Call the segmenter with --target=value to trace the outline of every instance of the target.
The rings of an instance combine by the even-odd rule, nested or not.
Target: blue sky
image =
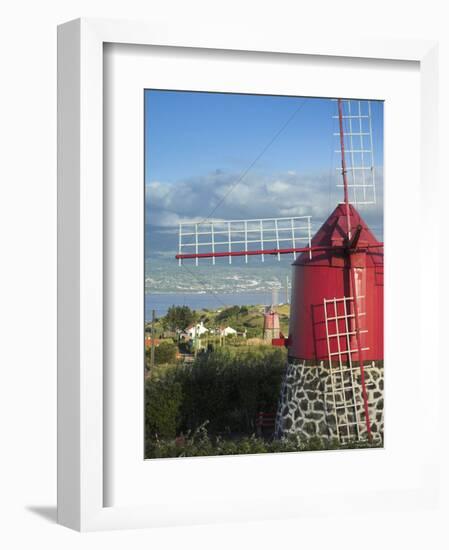
[[[255,158],[293,113],[303,102],[303,98],[274,96],[161,91],[146,90],[146,180],[172,181],[219,170],[230,172],[242,170]],[[308,98],[297,114],[257,163],[257,170],[308,172],[327,169],[332,161],[334,121],[331,116],[337,113],[335,102],[325,99]],[[382,103],[375,103],[373,107],[373,128],[380,129],[382,122]],[[378,143],[376,149],[377,164],[381,164],[382,132],[377,132]]]
[[[212,93],[159,91],[147,90],[145,95],[145,160],[147,257],[172,257],[172,252],[176,252],[176,225],[181,221],[199,220],[209,216],[213,210],[213,218],[229,219],[267,217],[312,214],[316,229],[342,198],[342,191],[335,186],[341,177],[336,169],[341,159],[335,152],[339,139],[332,135],[338,129],[336,120],[331,117],[336,114],[336,103],[328,99]],[[378,204],[361,209],[362,214],[378,236],[382,238],[383,220],[382,209],[383,177],[383,103],[372,102],[372,118]],[[239,184],[235,184],[247,170],[246,175]]]

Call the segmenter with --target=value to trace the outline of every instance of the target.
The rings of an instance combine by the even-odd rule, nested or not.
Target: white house
[[[188,327],[185,332],[191,338],[199,337],[204,334],[208,332],[208,329],[205,327],[203,322],[201,320],[201,322],[194,325]]]
[[[220,326],[220,336],[226,336],[233,335],[237,335],[237,331],[231,327],[229,326],[225,327],[227,328],[221,328]]]

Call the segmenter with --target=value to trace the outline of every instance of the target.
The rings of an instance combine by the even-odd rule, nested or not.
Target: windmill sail
[[[367,314],[360,306],[365,297],[358,295],[359,309],[356,315],[353,297],[345,296],[340,298],[324,299],[323,303],[328,356],[331,391],[327,392],[326,399],[329,413],[333,413],[335,417],[337,438],[343,443],[352,439],[360,440],[365,436],[367,431],[366,412],[362,384],[360,378],[360,368],[356,363],[365,351],[369,350],[357,337],[355,322],[357,314],[359,321]],[[359,335],[366,334],[368,330],[360,328]]]
[[[371,102],[364,100],[341,100],[342,112],[342,119],[344,126],[344,149],[346,157],[346,169],[349,176],[347,184],[350,202],[356,206],[376,204],[376,183],[373,142]],[[339,139],[341,135],[340,131],[335,131],[334,136]],[[341,154],[341,147],[337,146],[335,153]],[[344,187],[340,180],[336,187]],[[339,120],[339,114],[333,116],[333,118]],[[335,168],[340,171],[340,167]]]
[[[346,116],[344,109],[345,100],[337,99],[338,111],[340,148],[341,158],[341,171],[343,182],[342,186],[344,190],[344,203],[346,214],[346,229],[347,265],[349,295],[340,299],[344,308],[343,315],[339,316],[335,300],[334,305],[336,332],[332,336],[336,338],[337,351],[331,352],[326,300],[324,301],[325,313],[327,342],[329,351],[329,365],[331,374],[337,429],[338,436],[342,438],[339,429],[339,409],[343,409],[346,429],[346,438],[351,438],[351,427],[356,427],[355,437],[360,438],[358,414],[357,409],[358,405],[353,383],[351,389],[346,390],[344,384],[344,378],[340,378],[341,389],[343,393],[343,404],[337,405],[335,398],[332,358],[336,354],[339,359],[338,367],[341,372],[342,366],[341,342],[339,332],[339,323],[342,318],[345,324],[344,330],[346,341],[346,367],[349,371],[353,382],[352,371],[353,354],[356,354],[359,366],[361,395],[363,407],[363,413],[368,439],[372,439],[367,390],[365,380],[364,348],[362,344],[362,336],[364,332],[362,324],[362,318],[365,313],[361,311],[361,297],[357,289],[357,283],[356,268],[352,260],[352,254],[356,252],[360,236],[363,228],[360,224],[352,237],[350,218],[350,201],[349,197],[350,183],[348,179],[348,168],[346,153],[353,156],[356,152],[352,147],[352,135],[349,136],[351,149],[347,151],[346,144],[347,138],[344,127],[345,118],[352,120],[349,99],[345,102],[349,104]],[[348,403],[353,410],[355,418],[350,423],[348,416]],[[352,308],[351,318],[348,317],[348,306]],[[357,186],[353,185],[351,189],[356,194]],[[361,110],[357,116],[361,119]],[[349,402],[347,398],[347,391],[349,391]],[[353,127],[349,126],[350,134]],[[350,166],[354,167],[354,161]],[[366,271],[366,265],[362,268]],[[363,154],[363,150],[359,151]]]
[[[311,216],[300,216],[298,217],[266,218],[238,220],[214,220],[195,223],[183,223],[179,225],[179,244],[177,258],[180,266],[184,260],[195,260],[196,265],[203,259],[210,258],[215,266],[217,258],[227,257],[230,265],[235,257],[243,257],[247,264],[249,256],[259,256],[263,263],[266,255],[275,255],[279,261],[282,254],[290,254],[296,259],[297,254],[309,249],[311,245]]]

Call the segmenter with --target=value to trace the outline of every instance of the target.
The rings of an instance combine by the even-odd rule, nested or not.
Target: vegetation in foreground
[[[206,423],[211,436],[234,437],[253,434],[256,430],[256,417],[260,411],[275,413],[286,362],[286,350],[267,346],[258,347],[220,348],[213,351],[199,354],[192,364],[178,364],[155,367],[151,372],[145,383],[145,402],[146,440],[171,439],[181,435],[193,432]]]
[[[377,445],[355,442],[341,446],[337,440],[327,440],[316,437],[304,442],[295,437],[278,440],[273,438],[274,419],[287,358],[285,349],[257,344],[258,338],[251,344],[246,338],[228,338],[225,346],[220,339],[208,339],[208,345],[193,356],[191,362],[186,362],[179,353],[184,351],[185,343],[169,336],[163,336],[163,330],[171,331],[184,330],[189,324],[201,320],[211,326],[229,323],[241,330],[260,335],[262,330],[263,317],[256,307],[236,306],[221,311],[207,312],[194,312],[184,307],[173,307],[165,317],[157,321],[156,333],[161,332],[162,340],[154,350],[155,358],[154,364],[150,369],[149,358],[150,349],[147,350],[147,373],[145,383],[145,458],[164,458],[289,452],[350,448],[372,447]],[[262,412],[269,415],[273,424],[261,431],[256,426],[258,415]],[[286,310],[278,312],[288,318],[288,306],[281,306]]]
[[[286,452],[316,451],[345,449],[368,448],[382,447],[381,443],[353,442],[342,445],[337,439],[327,440],[318,437],[314,437],[303,443],[296,437],[280,439],[266,439],[253,435],[234,439],[227,439],[220,436],[213,437],[209,435],[206,423],[192,433],[172,439],[156,439],[147,441],[146,448],[146,458],[168,458],[254,454]]]
[[[371,446],[367,444],[352,443],[342,447],[336,440],[327,441],[320,438],[312,438],[307,443],[301,442],[296,438],[273,440],[273,428],[261,436],[256,436],[256,418],[261,411],[275,414],[286,361],[286,350],[261,346],[242,348],[220,348],[211,352],[199,354],[193,363],[188,365],[176,364],[155,367],[145,381],[145,458],[158,458],[250,454],[332,449]]]

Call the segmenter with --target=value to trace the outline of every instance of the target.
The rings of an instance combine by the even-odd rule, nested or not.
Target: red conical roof
[[[339,257],[343,257],[345,253],[341,248],[344,244],[347,236],[347,225],[346,208],[345,204],[339,204],[330,215],[311,240],[312,247],[330,247],[329,250],[319,251],[313,251],[311,259],[308,252],[302,253],[292,265],[319,264],[332,264],[332,259]],[[359,225],[362,227],[357,247],[362,248],[370,245],[374,248],[367,248],[367,266],[378,266],[383,264],[383,247],[375,246],[381,244],[373,234],[359,213],[353,205],[349,205],[350,214],[349,218],[351,231],[353,237]]]

